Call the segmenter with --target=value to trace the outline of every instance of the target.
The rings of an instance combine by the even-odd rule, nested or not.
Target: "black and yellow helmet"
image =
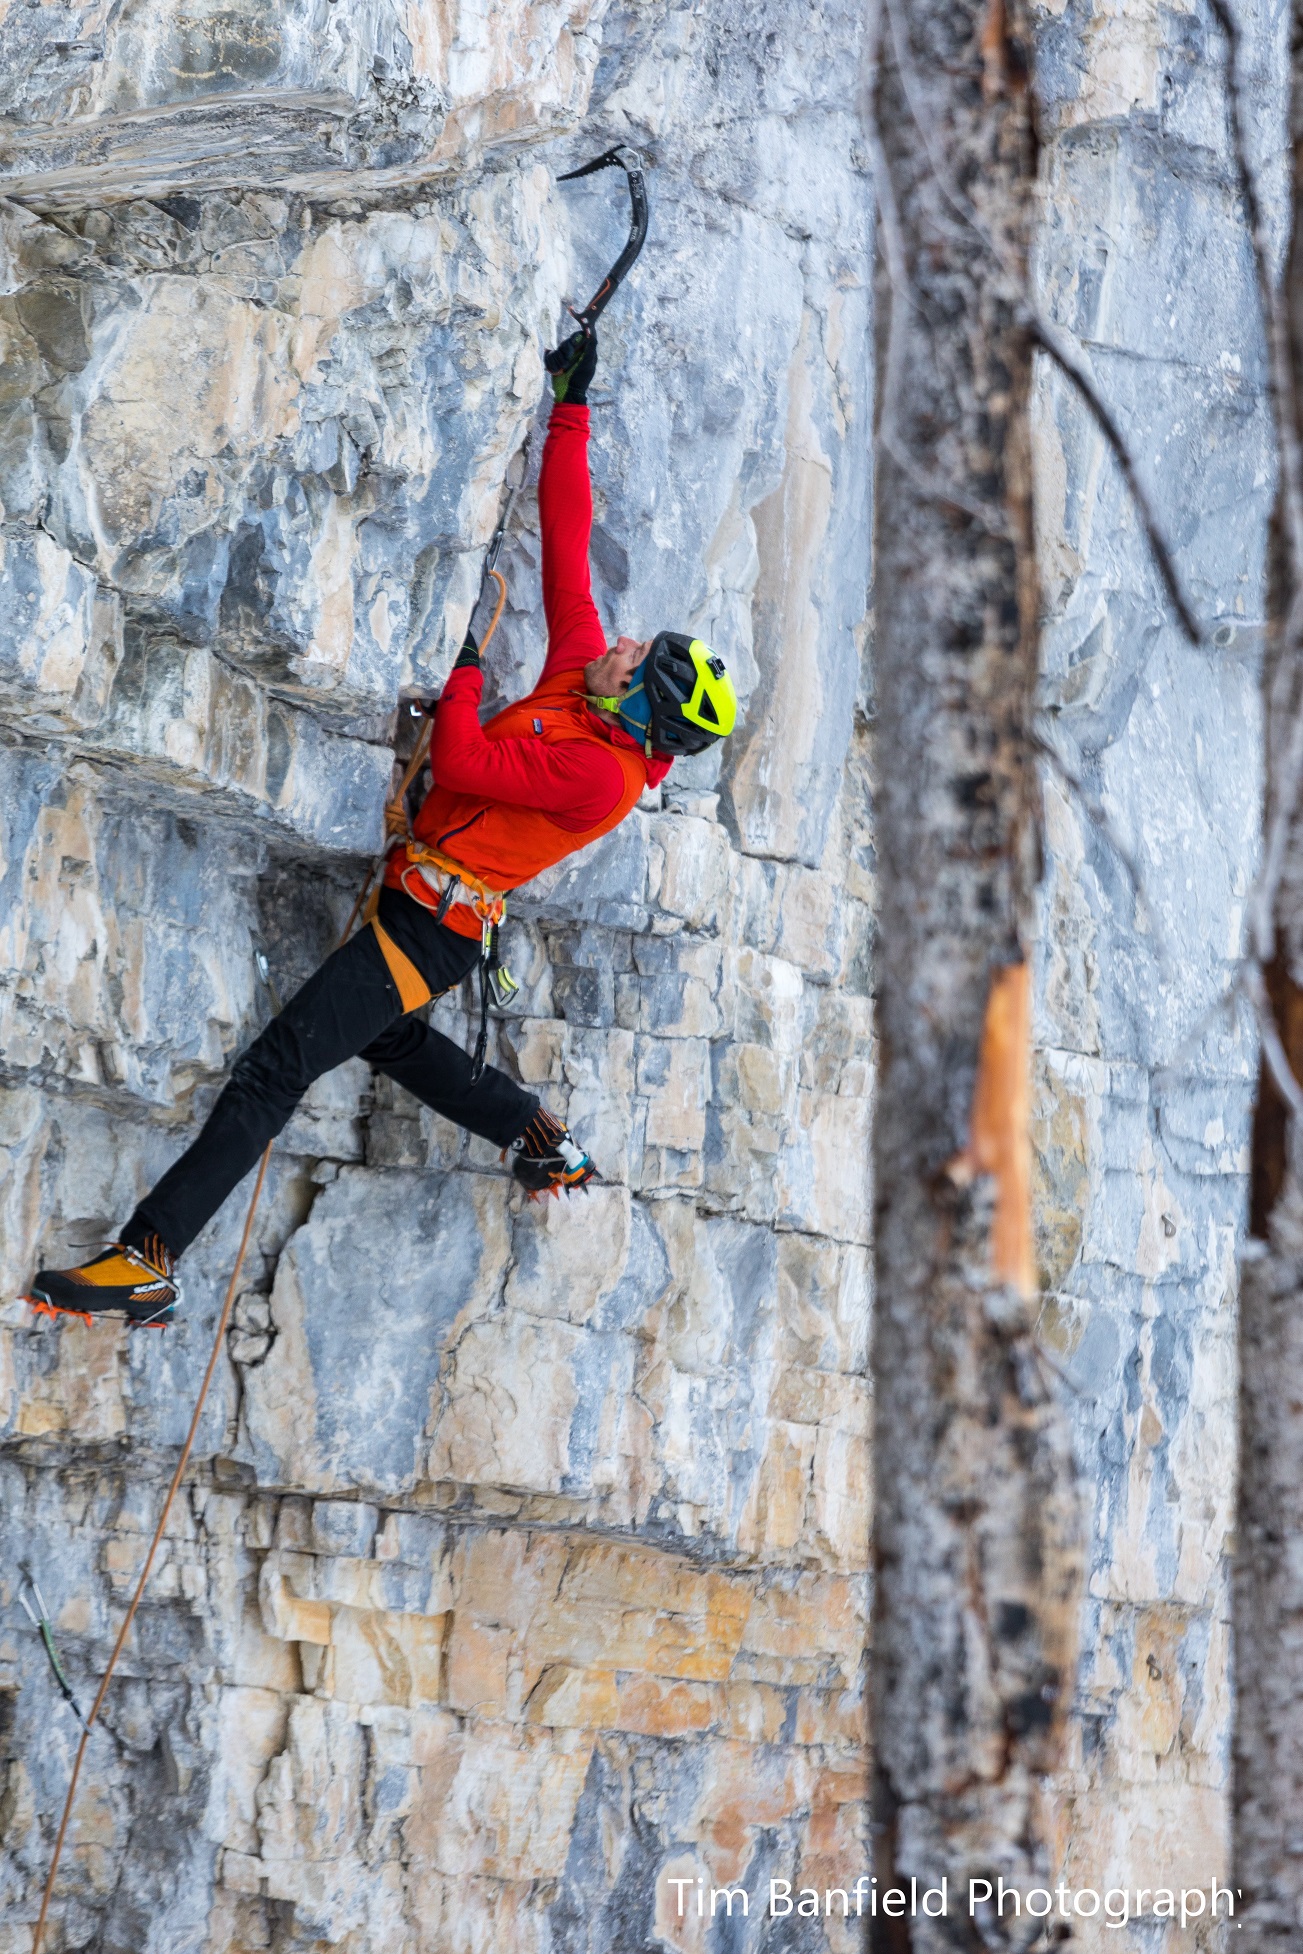
[[[661,632],[653,641],[645,661],[634,675],[631,690],[641,681],[648,705],[648,737],[652,748],[668,757],[694,755],[733,732],[737,717],[737,695],[723,660],[703,641],[677,632]]]

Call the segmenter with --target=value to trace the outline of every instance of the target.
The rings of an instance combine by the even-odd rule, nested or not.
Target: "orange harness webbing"
[[[505,893],[490,889],[485,883],[453,858],[414,839],[409,839],[406,844],[408,867],[402,871],[401,884],[407,889],[407,879],[413,869],[420,873],[427,887],[434,886],[433,878],[422,872],[429,868],[437,870],[448,879],[439,892],[441,898],[459,886],[467,891],[465,906],[470,906],[486,929],[501,922],[505,914]],[[453,894],[450,901],[462,900]]]

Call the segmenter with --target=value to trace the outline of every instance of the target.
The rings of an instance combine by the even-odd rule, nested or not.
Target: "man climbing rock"
[[[502,895],[615,827],[679,756],[700,751],[733,729],[737,699],[723,663],[700,641],[669,631],[643,643],[623,636],[609,647],[591,596],[588,560],[592,507],[587,461],[588,389],[597,363],[596,334],[574,333],[549,360],[555,395],[539,481],[543,590],[548,633],[547,659],[535,690],[481,726],[482,675],[476,639],[469,633],[437,706],[430,751],[432,786],[408,839],[391,849],[375,916],[325,962],[240,1058],[198,1138],[140,1203],[113,1244],[76,1269],[38,1272],[28,1298],[47,1311],[121,1315],[138,1324],[170,1322],[179,1292],[175,1263],[287,1121],[312,1081],[357,1053],[440,1114],[511,1154],[513,1175],[533,1194],[583,1186],[596,1169],[560,1119],[502,1071],[475,1060],[412,1012],[460,983],[480,962],[502,910]]]

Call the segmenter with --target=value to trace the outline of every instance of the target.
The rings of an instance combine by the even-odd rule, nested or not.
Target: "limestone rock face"
[[[869,636],[871,188],[862,141],[862,10],[846,0],[511,0],[394,8],[357,0],[96,6],[0,4],[0,1790],[0,1954],[26,1954],[77,1734],[16,1596],[24,1563],[37,1575],[82,1704],[101,1675],[194,1403],[244,1216],[242,1189],[187,1255],[181,1322],[163,1336],[35,1321],[14,1299],[32,1271],[105,1237],[187,1142],[271,1004],[254,952],[286,995],[329,953],[381,834],[384,795],[463,633],[508,481],[520,486],[503,556],[510,601],[487,660],[491,703],[527,688],[543,657],[535,483],[546,415],[542,357],[625,240],[620,177],[555,178],[618,140],[650,158],[651,241],[603,323],[592,435],[594,593],[611,634],[686,624],[728,656],[745,708],[729,747],[678,766],[612,836],[522,890],[503,944],[521,991],[494,1023],[491,1054],[570,1121],[604,1172],[586,1201],[530,1206],[497,1159],[355,1060],[315,1086],[280,1137],[190,1476],[90,1752],[46,1947],[130,1954],[488,1954],[853,1948],[854,1921],[760,1918],[769,1879],[848,1887],[865,1868],[872,918]],[[1044,205],[1037,300],[1078,343],[1128,434],[1206,639],[1185,645],[1091,416],[1049,368],[1035,388],[1033,441],[1044,612],[1044,867],[1036,973],[1041,1339],[1072,1406],[1092,1547],[1070,1765],[1055,1793],[1061,1872],[1075,1888],[1224,1880],[1228,1724],[1224,1574],[1233,1455],[1235,1261],[1255,1056],[1249,1027],[1222,1009],[1257,848],[1262,562],[1274,479],[1251,270],[1226,142],[1221,43],[1204,14],[1067,1],[1037,16]],[[1278,214],[1283,26],[1277,13],[1243,6],[1255,164]],[[1073,1923],[1083,1948],[1211,1948],[1214,1930]],[[750,1896],[732,1939],[694,1910],[698,1882]],[[474,1000],[450,995],[433,1019],[469,1042]]]
[[[1041,726],[1054,757],[1043,780],[1047,852],[1038,958],[1038,1142],[1045,1337],[1070,1384],[1091,1540],[1077,1730],[1058,1817],[1068,1884],[1086,1887],[1228,1883],[1229,1706],[1227,1560],[1234,1523],[1237,1245],[1243,1231],[1257,1041],[1233,986],[1257,855],[1262,778],[1260,701],[1265,552],[1276,479],[1255,274],[1227,131],[1224,42],[1212,16],[1047,7],[1038,33],[1046,199],[1038,275],[1042,305],[1082,350],[1098,391],[1125,428],[1143,483],[1204,637],[1192,647],[1170,612],[1133,506],[1090,414],[1057,372],[1043,367],[1034,405],[1039,549],[1046,609]],[[1278,250],[1284,245],[1282,21],[1270,8],[1238,7],[1251,159]],[[1084,1947],[1148,1945],[1154,1922],[1115,1931],[1096,1919],[1073,1927]],[[1213,1947],[1223,1931],[1205,1919],[1165,1946]]]
[[[542,354],[623,243],[628,214],[618,174],[557,188],[556,174],[621,139],[649,152],[652,240],[604,322],[593,418],[595,596],[612,633],[687,624],[727,655],[746,707],[731,747],[678,767],[613,836],[522,891],[503,948],[522,985],[491,1050],[574,1126],[604,1172],[587,1200],[530,1206],[496,1158],[355,1062],[318,1083],[280,1137],[192,1472],[91,1749],[46,1945],[201,1954],[340,1946],[359,1954],[705,1946],[694,1883],[747,1890],[754,1934],[769,1878],[848,1886],[865,1869],[863,1693],[867,1624],[871,849],[867,835],[865,647],[870,516],[869,191],[857,138],[858,9],[566,5],[181,9],[153,0],[118,14],[13,6],[0,17],[0,752],[2,1293],[110,1231],[183,1146],[270,1005],[253,953],[286,995],[330,948],[379,837],[395,748],[411,751],[407,700],[436,692],[465,627],[508,477],[523,482],[503,558],[511,601],[487,662],[494,699],[531,684],[544,648],[534,487],[545,419]],[[77,1732],[16,1599],[25,1561],[40,1581],[76,1691],[93,1694],[186,1427],[243,1221],[244,1188],[187,1255],[181,1323],[160,1337],[0,1311],[0,1950],[27,1947]],[[852,1927],[805,1924],[803,1947],[850,1948]],[[449,996],[435,1020],[467,1040],[471,998]]]
[[[0,27],[0,111],[18,125],[6,133],[0,163],[7,192],[77,209],[93,197],[157,196],[184,188],[277,182],[319,191],[405,186],[456,172],[506,140],[525,145],[571,124],[587,105],[605,5],[551,1],[428,9],[321,0],[284,7],[255,4],[187,8],[163,0],[106,17],[94,7],[9,8]]]

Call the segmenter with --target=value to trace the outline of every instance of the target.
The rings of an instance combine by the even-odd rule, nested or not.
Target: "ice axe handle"
[[[570,310],[580,328],[587,335],[641,252],[647,236],[649,212],[641,155],[631,147],[620,145],[604,153],[587,164],[560,177],[558,181],[574,180],[608,167],[619,167],[625,171],[629,189],[631,206],[631,229],[626,245],[589,302],[581,311]],[[549,371],[556,371],[560,368],[550,363],[555,354],[544,358]]]

